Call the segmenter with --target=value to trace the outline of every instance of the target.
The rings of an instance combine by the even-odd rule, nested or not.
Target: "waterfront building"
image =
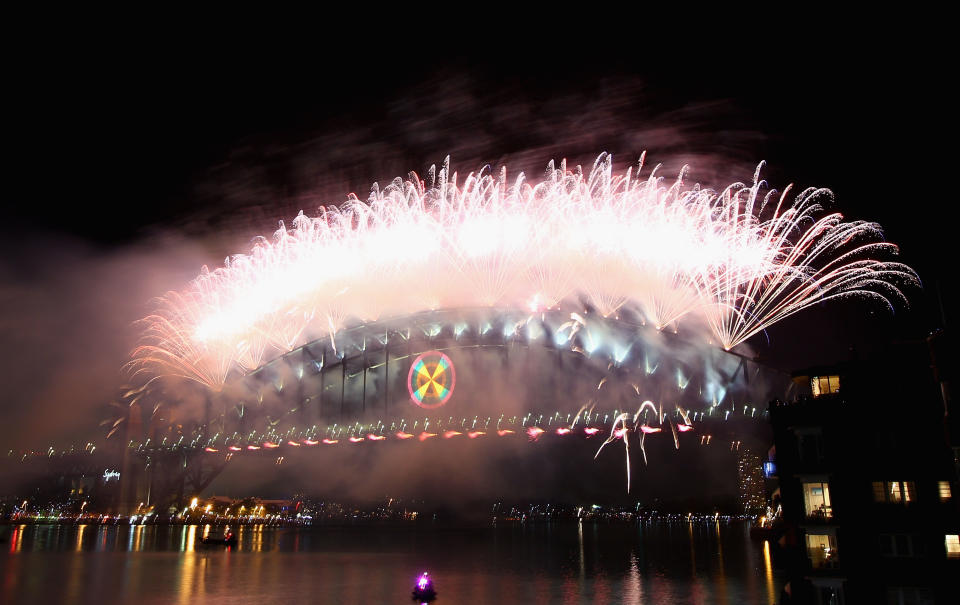
[[[839,605],[858,603],[916,604],[957,602],[956,579],[960,573],[960,521],[956,467],[949,429],[951,400],[935,364],[931,364],[930,343],[921,341],[890,346],[865,359],[830,367],[812,368],[795,374],[796,395],[788,401],[773,401],[769,415],[775,438],[775,463],[784,522],[778,544],[778,560],[786,572],[791,602]]]
[[[761,514],[765,511],[767,504],[762,463],[761,457],[745,446],[738,450],[737,462],[738,480],[738,490],[740,513],[745,514]]]

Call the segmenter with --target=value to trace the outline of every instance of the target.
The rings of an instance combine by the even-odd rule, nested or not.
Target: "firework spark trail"
[[[170,292],[160,299],[155,313],[141,320],[144,335],[128,366],[136,376],[170,375],[196,381],[219,391],[231,370],[248,371],[260,366],[269,350],[286,352],[313,338],[327,336],[336,347],[336,335],[352,321],[372,321],[386,315],[483,304],[545,310],[581,293],[600,314],[610,317],[627,304],[659,329],[686,318],[705,322],[727,350],[775,323],[819,301],[858,294],[890,305],[904,299],[900,286],[919,283],[914,272],[906,265],[881,259],[897,252],[894,245],[882,242],[879,225],[862,221],[844,222],[840,213],[823,214],[827,190],[807,189],[788,202],[789,186],[783,193],[767,192],[757,170],[751,186],[736,183],[719,192],[684,182],[685,168],[671,183],[656,175],[658,166],[642,179],[643,161],[623,174],[614,174],[611,156],[602,153],[586,176],[581,169],[550,163],[543,181],[531,184],[522,173],[510,181],[505,168],[495,175],[486,169],[462,179],[445,164],[424,180],[412,173],[407,180],[398,178],[382,189],[375,184],[366,203],[351,195],[340,207],[323,207],[315,218],[300,213],[287,228],[283,222],[272,238],[258,238],[249,253],[232,256],[217,270],[204,269],[183,292]],[[570,340],[584,322],[571,314]]]
[[[583,417],[585,421],[592,413],[596,405],[595,401],[592,399],[582,406],[575,415],[568,428],[571,429],[575,428],[579,420]],[[605,379],[601,380],[601,386],[602,384]]]
[[[645,466],[648,462],[645,447],[645,441],[648,435],[662,432],[664,420],[670,426],[675,446],[679,450],[679,442],[678,429],[671,418],[663,413],[662,407],[658,410],[655,404],[646,399],[632,416],[627,411],[616,415],[610,429],[608,437],[600,446],[595,454],[595,461],[604,447],[618,439],[622,439],[624,444],[626,463],[627,492],[630,492],[631,484],[630,441],[629,437],[631,432],[638,434],[640,448]],[[684,432],[694,429],[686,411],[678,406],[677,412],[683,421],[680,432]],[[650,427],[642,417],[648,409],[656,416],[659,427]]]
[[[134,350],[130,367],[134,376],[143,373],[153,374],[152,380],[163,375],[171,375],[198,382],[218,391],[229,373],[232,363],[243,359],[242,352],[237,357],[231,347],[222,345],[210,346],[191,333],[206,305],[199,292],[176,293],[171,291],[162,299],[157,313],[144,318],[141,322],[145,327],[140,345]]]
[[[629,494],[631,479],[629,445],[629,427],[627,423],[630,419],[630,414],[626,413],[621,413],[615,419],[611,426],[611,430],[607,439],[601,444],[594,457],[595,461],[606,445],[618,439],[622,439],[625,447],[626,458],[627,490]]]
[[[729,188],[725,196],[743,203],[725,204],[723,221],[742,243],[730,250],[754,249],[756,268],[746,262],[740,275],[724,272],[718,273],[708,287],[716,304],[707,307],[706,319],[726,349],[742,342],[780,320],[818,302],[855,294],[878,299],[892,309],[891,298],[906,302],[896,282],[916,283],[916,274],[905,264],[862,258],[868,254],[879,252],[881,256],[897,252],[893,244],[875,241],[848,248],[851,242],[883,237],[878,224],[861,221],[843,223],[839,212],[815,218],[825,208],[816,200],[833,196],[828,190],[809,188],[798,195],[792,204],[786,205],[790,186],[780,195],[770,218],[760,221],[775,192],[768,193],[758,207],[758,199],[762,185],[757,169],[753,186],[735,193]]]

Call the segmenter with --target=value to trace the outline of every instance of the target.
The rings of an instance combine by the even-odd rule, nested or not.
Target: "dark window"
[[[911,587],[892,587],[887,589],[887,596],[886,603],[889,605],[934,605],[934,600],[932,594],[928,589]]]
[[[815,433],[799,433],[798,440],[801,461],[808,464],[820,464],[823,460],[823,456],[822,435]]]
[[[918,557],[923,555],[923,544],[921,536],[913,534],[880,534],[878,537],[880,554],[884,557]]]

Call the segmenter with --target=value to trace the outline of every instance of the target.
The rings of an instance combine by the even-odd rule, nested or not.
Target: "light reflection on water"
[[[770,550],[770,543],[764,540],[763,545],[764,569],[765,583],[767,594],[767,598],[770,603],[775,603],[775,595],[773,569]]]
[[[721,535],[721,526],[718,520],[714,524],[714,529],[716,533],[716,541],[717,563],[715,570],[714,580],[717,590],[717,602],[721,605],[728,605],[725,566],[724,566],[723,543]]]
[[[417,574],[427,568],[436,579],[440,604],[458,602],[524,604],[616,602],[629,603],[772,603],[781,582],[774,576],[768,544],[750,542],[745,525],[696,524],[607,526],[568,524],[469,529],[443,529],[400,527],[322,527],[307,529],[243,526],[234,528],[239,544],[234,548],[204,546],[199,538],[222,535],[223,526],[0,526],[0,535],[7,538],[0,561],[0,603],[230,603],[298,602],[343,603],[409,603],[409,591]]]

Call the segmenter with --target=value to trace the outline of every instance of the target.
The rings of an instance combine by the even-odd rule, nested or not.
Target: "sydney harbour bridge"
[[[118,473],[111,492],[118,512],[148,504],[163,510],[203,491],[229,465],[254,457],[304,465],[323,460],[325,448],[375,447],[378,441],[408,441],[411,448],[426,440],[507,439],[531,441],[591,439],[594,450],[607,438],[671,442],[677,447],[728,450],[765,433],[767,402],[788,395],[790,377],[743,356],[714,347],[703,333],[655,329],[624,309],[614,318],[605,318],[588,307],[549,311],[485,308],[431,311],[356,326],[310,342],[245,374],[233,373],[219,392],[178,382],[158,384],[150,390],[130,391],[108,426],[113,434],[99,447],[76,448],[67,452],[40,452],[18,462],[43,467],[48,475],[59,475],[61,483],[85,478],[106,485]]]
[[[643,163],[617,174],[609,154],[600,154],[590,171],[551,162],[540,183],[485,170],[459,178],[446,161],[440,169],[373,187],[366,203],[351,195],[344,204],[321,208],[318,217],[299,216],[212,271],[204,268],[185,290],[161,296],[158,311],[142,320],[145,335],[132,356],[133,377],[145,378],[121,396],[105,426],[114,456],[124,503],[147,501],[161,508],[207,488],[222,470],[244,458],[309,459],[305,453],[391,441],[526,439],[533,442],[582,439],[639,446],[645,460],[647,443],[737,448],[743,440],[764,430],[767,402],[790,396],[791,378],[734,351],[781,319],[826,300],[857,295],[890,308],[906,299],[899,287],[920,283],[912,269],[892,259],[897,247],[883,241],[879,225],[823,211],[829,191],[809,187],[793,197],[767,188],[757,169],[752,184],[734,183],[719,191],[686,183],[682,171],[672,183],[651,172],[642,178]],[[91,456],[91,445],[59,457]]]

